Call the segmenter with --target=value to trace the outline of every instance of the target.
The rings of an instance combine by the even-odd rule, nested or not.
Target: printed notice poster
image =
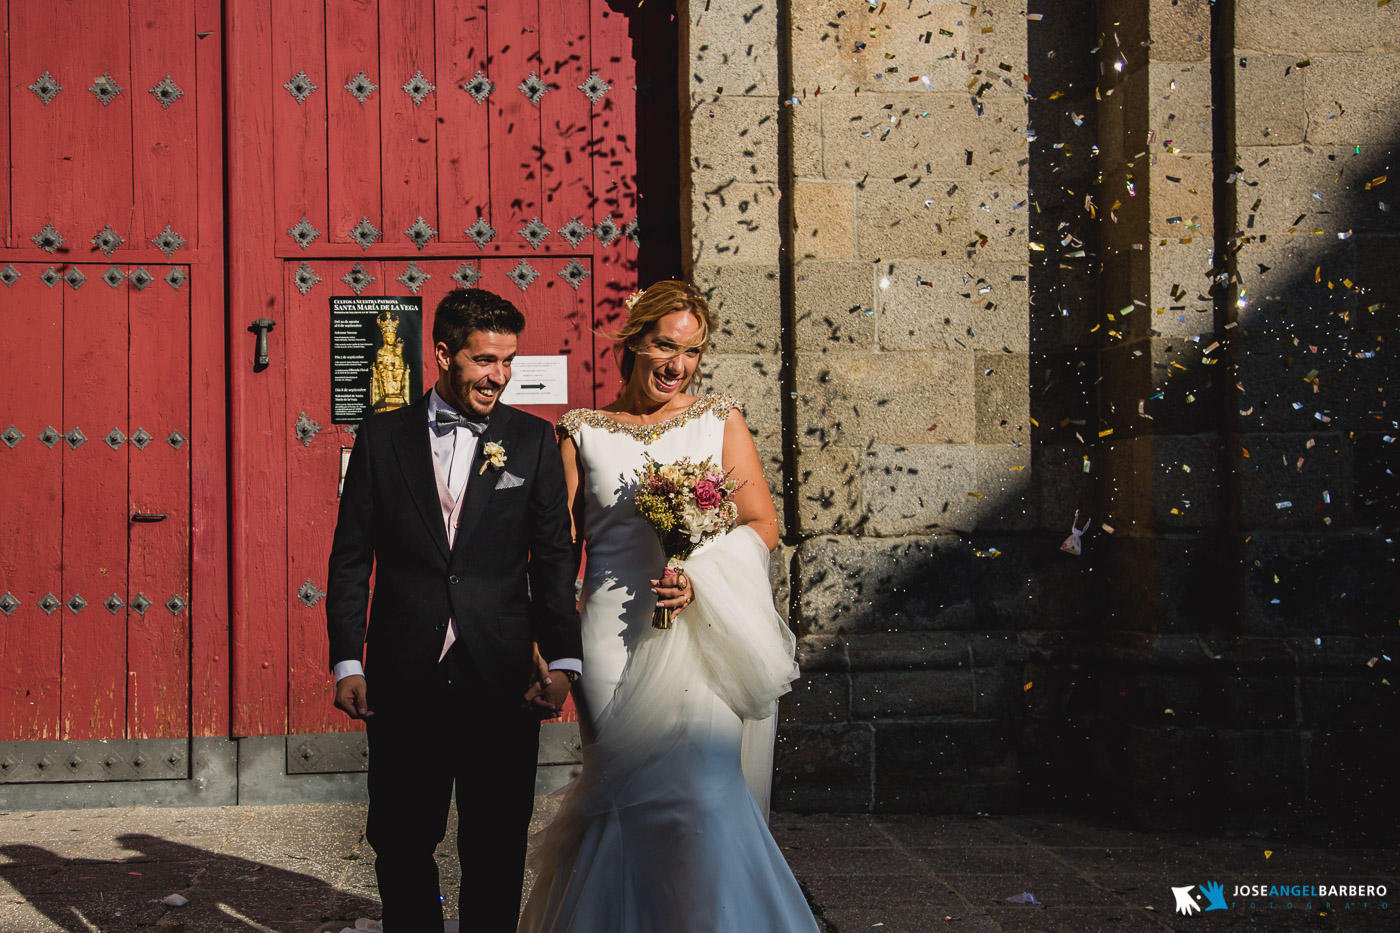
[[[422,299],[417,296],[330,297],[332,421],[337,424],[357,424],[371,412],[386,411],[410,405],[422,392]]]
[[[518,355],[514,358],[511,380],[501,395],[501,401],[511,405],[531,405],[568,404],[568,378],[567,365],[568,357],[560,355],[552,356],[526,356]]]

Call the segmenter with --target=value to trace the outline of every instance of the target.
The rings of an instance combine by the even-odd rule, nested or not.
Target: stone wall
[[[1382,208],[1399,97],[1396,10],[1335,0],[1102,0],[1096,3],[825,2],[737,5],[692,1],[687,12],[692,272],[723,320],[706,372],[710,385],[741,397],[784,515],[785,541],[773,568],[799,637],[803,677],[783,706],[775,806],[834,810],[972,809],[1089,804],[1177,821],[1177,804],[1211,822],[1223,813],[1314,808],[1359,774],[1395,703],[1386,679],[1396,494],[1386,396],[1393,367],[1384,349],[1395,304],[1396,213]],[[1060,550],[1075,515],[1094,519],[1080,558]]]

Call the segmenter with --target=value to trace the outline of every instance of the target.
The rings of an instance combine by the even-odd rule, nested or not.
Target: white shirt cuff
[[[357,675],[363,676],[363,667],[361,662],[356,660],[347,660],[336,663],[333,667],[332,672],[336,683],[348,676]]]
[[[581,660],[574,658],[560,658],[549,663],[548,668],[550,670],[570,671],[576,674],[581,674],[582,670]]]

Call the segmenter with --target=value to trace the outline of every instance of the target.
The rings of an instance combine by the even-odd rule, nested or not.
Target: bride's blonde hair
[[[660,319],[673,312],[686,311],[695,317],[699,325],[697,344],[702,356],[709,343],[710,332],[718,326],[705,298],[691,285],[677,280],[663,280],[655,283],[627,299],[629,316],[620,329],[611,336],[615,343],[614,351],[623,379],[629,381],[635,366],[636,355],[632,345],[653,328]],[[682,391],[689,387],[687,382]]]

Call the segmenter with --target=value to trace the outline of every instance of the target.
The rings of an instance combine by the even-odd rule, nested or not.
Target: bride
[[[768,552],[778,542],[778,523],[756,450],[734,398],[686,395],[715,322],[702,296],[686,283],[663,280],[629,301],[630,315],[618,335],[616,353],[625,384],[619,399],[601,410],[571,410],[558,427],[576,539],[588,547],[582,599],[583,671],[573,688],[584,740],[582,771],[531,858],[537,879],[518,928],[525,933],[672,933],[721,931],[817,933],[818,927],[765,822],[776,701],[797,675],[791,635],[775,611],[767,574]],[[742,484],[732,497],[739,511],[735,529],[695,551],[679,576],[662,576],[665,557],[654,531],[632,506],[638,471],[648,456],[662,463],[710,458]],[[660,605],[676,610],[672,629],[652,627],[653,608]]]

